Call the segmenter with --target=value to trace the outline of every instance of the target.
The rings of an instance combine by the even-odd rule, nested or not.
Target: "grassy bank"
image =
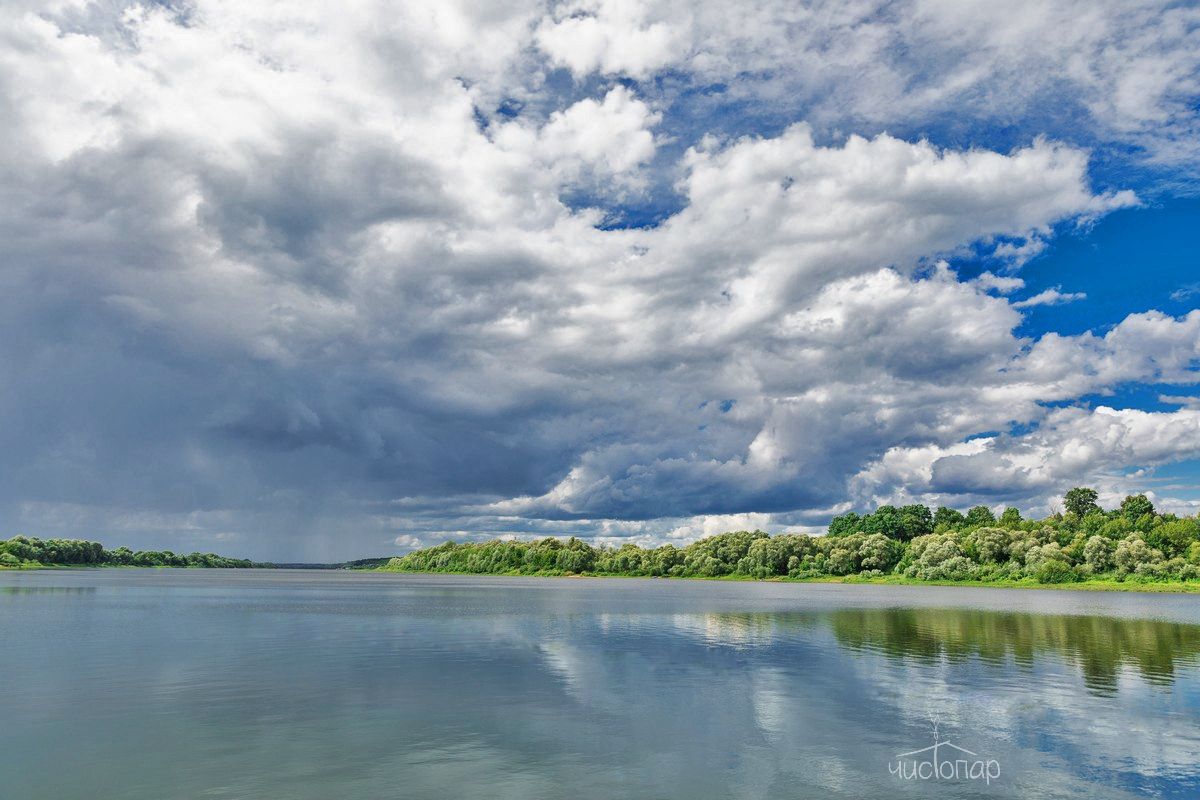
[[[809,578],[794,578],[782,577],[774,579],[783,582],[927,586],[962,586],[1016,589],[1044,589],[1082,591],[1105,591],[1200,594],[1200,581],[1133,580],[1116,578],[1090,579],[1069,583],[1040,583],[1033,579],[988,581],[976,580],[920,580],[897,575],[881,576],[825,576]]]
[[[806,577],[774,576],[762,578],[736,574],[713,576],[652,576],[615,573],[577,573],[554,570],[527,571],[513,570],[501,572],[479,573],[460,570],[416,570],[383,566],[373,571],[411,574],[486,575],[505,577],[550,577],[574,579],[601,578],[646,578],[689,581],[753,582],[812,584],[907,586],[963,586],[989,588],[1162,593],[1200,594],[1200,581],[1174,581],[1116,578],[1091,579],[1070,583],[1041,583],[1033,579],[985,580],[923,580],[897,575],[866,576],[862,575],[834,576],[829,575]]]

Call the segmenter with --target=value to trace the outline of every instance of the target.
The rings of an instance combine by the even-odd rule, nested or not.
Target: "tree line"
[[[44,566],[120,566],[218,568],[249,568],[263,565],[244,559],[230,558],[209,553],[176,554],[170,551],[133,551],[124,546],[109,550],[97,542],[69,539],[54,539],[42,540],[34,537],[16,536],[0,542],[0,567],[14,568]]]
[[[883,506],[868,514],[849,513],[833,518],[825,536],[738,531],[712,536],[680,548],[669,543],[652,549],[629,544],[618,547],[594,547],[579,539],[546,538],[534,541],[497,540],[468,543],[447,543],[391,559],[383,569],[392,571],[491,574],[578,574],[665,577],[817,578],[827,576],[894,576],[927,581],[1010,581],[1057,584],[1088,580],[1141,581],[1188,581],[1200,578],[1200,523],[1197,518],[1158,513],[1145,494],[1127,496],[1118,509],[1101,510],[1095,490],[1078,486],[1063,497],[1064,511],[1040,520],[1024,519],[1017,508],[1008,508],[998,517],[984,505],[963,512],[943,506],[934,511],[923,505]]]

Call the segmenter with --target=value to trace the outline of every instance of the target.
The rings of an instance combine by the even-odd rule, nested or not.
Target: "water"
[[[134,799],[572,798],[903,798],[1200,797],[1200,597],[967,589],[631,580],[528,579],[275,571],[94,570],[0,574],[0,797],[13,800]],[[909,780],[888,770],[898,755],[932,746],[936,721],[938,739],[970,750],[961,777]],[[977,759],[999,777],[971,777]]]

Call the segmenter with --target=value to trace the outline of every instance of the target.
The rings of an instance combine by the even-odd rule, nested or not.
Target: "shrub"
[[[1038,582],[1048,584],[1058,584],[1079,581],[1079,574],[1068,564],[1064,561],[1052,559],[1046,559],[1035,569],[1033,575]]]
[[[1050,541],[1041,536],[1041,531],[1036,532],[1013,532],[1010,538],[1009,551],[1011,559],[1019,564],[1025,565],[1028,551]]]
[[[1111,570],[1114,564],[1113,557],[1114,546],[1110,540],[1101,535],[1093,535],[1086,542],[1083,552],[1083,560],[1093,573],[1101,573]]]
[[[885,571],[893,567],[900,557],[902,547],[898,542],[880,534],[873,534],[864,538],[859,548],[859,565],[861,570],[866,571],[880,572]]]
[[[1012,538],[1009,531],[1000,528],[984,527],[976,530],[969,535],[964,543],[964,550],[968,552],[980,563],[1000,563],[1009,559],[1009,548]]]
[[[1160,566],[1162,576],[1173,579],[1182,579],[1185,570],[1192,566],[1187,563],[1183,558],[1175,557],[1163,562]]]
[[[1132,535],[1118,543],[1113,558],[1118,573],[1123,574],[1135,573],[1144,575],[1153,573],[1150,568],[1163,560],[1162,552],[1152,548],[1142,539]],[[1138,572],[1138,566],[1143,566],[1147,568]]]
[[[813,538],[803,535],[785,534],[769,538],[763,537],[751,541],[744,558],[740,559],[737,565],[737,572],[760,578],[787,574],[790,570],[791,559],[800,560],[814,549]]]
[[[1087,533],[1079,532],[1069,542],[1063,543],[1062,548],[1063,552],[1069,563],[1078,566],[1084,562],[1084,550],[1088,537]]]
[[[1143,577],[1159,579],[1169,577],[1170,569],[1169,562],[1158,561],[1156,562],[1145,562],[1137,563],[1133,571],[1135,575]]]
[[[974,578],[978,571],[976,565],[964,556],[952,556],[935,565],[919,569],[916,576],[922,580],[966,580]]]
[[[1042,573],[1043,567],[1051,562],[1061,563],[1070,568],[1069,564],[1060,547],[1053,542],[1040,545],[1035,545],[1029,548],[1025,556],[1025,573],[1036,577]]]
[[[930,534],[913,540],[912,547],[913,561],[904,572],[907,576],[925,580],[964,580],[974,577],[977,573],[977,566],[964,556],[956,538],[953,534]]]
[[[858,548],[858,542],[848,543],[849,547],[840,545],[831,550],[826,561],[825,568],[830,575],[847,575],[858,571],[859,567],[857,558]],[[853,539],[855,535],[846,539]]]

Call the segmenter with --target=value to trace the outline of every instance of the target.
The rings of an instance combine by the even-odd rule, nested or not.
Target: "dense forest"
[[[234,559],[207,553],[176,554],[170,551],[132,551],[126,546],[107,551],[100,543],[81,540],[51,539],[45,541],[32,537],[17,536],[0,542],[0,568],[26,568],[42,566],[124,566],[149,567],[240,568],[263,566],[244,559]]]
[[[817,579],[839,576],[888,577],[920,581],[975,581],[1001,583],[1060,584],[1088,581],[1140,582],[1195,581],[1200,577],[1200,523],[1197,518],[1158,513],[1144,494],[1128,496],[1117,509],[1106,511],[1099,507],[1095,490],[1077,487],[1064,496],[1064,511],[1040,520],[1025,520],[1016,508],[1008,508],[997,518],[989,507],[977,506],[964,513],[944,506],[934,511],[922,505],[884,506],[869,514],[849,513],[832,519],[826,536],[739,531],[712,536],[681,548],[670,544],[647,550],[629,543],[619,548],[594,547],[578,539],[547,538],[528,542],[496,540],[478,543],[448,543],[391,559],[383,569],[391,571],[493,574],[575,574],[680,577],[720,577]]]

